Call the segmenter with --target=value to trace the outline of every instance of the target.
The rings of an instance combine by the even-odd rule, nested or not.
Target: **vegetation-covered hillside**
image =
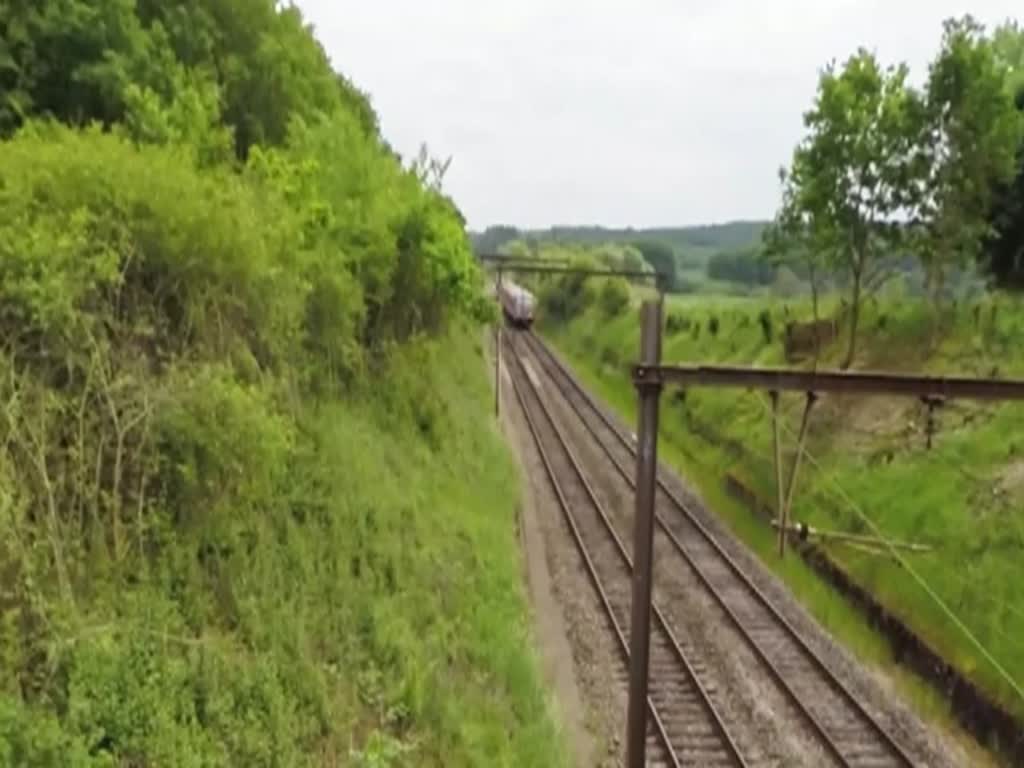
[[[26,766],[552,765],[562,753],[529,652],[516,551],[514,469],[486,415],[489,398],[477,329],[485,313],[480,278],[458,211],[440,190],[439,166],[424,159],[405,167],[383,141],[368,100],[332,68],[297,9],[266,0],[121,1],[0,2],[0,605],[0,764]]]

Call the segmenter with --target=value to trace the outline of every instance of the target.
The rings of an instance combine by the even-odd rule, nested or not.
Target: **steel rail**
[[[629,645],[585,542],[539,434],[538,428],[514,374],[511,379],[514,390],[556,496],[585,564],[590,580],[596,589],[617,637],[623,658],[628,663]],[[564,452],[590,503],[599,515],[604,529],[614,542],[615,548],[628,572],[632,573],[632,561],[563,434],[526,371],[514,342],[508,337],[509,351],[534,397],[559,444]],[[712,728],[719,736],[728,760],[739,768],[746,768],[746,763],[688,659],[679,644],[658,606],[654,604],[653,609],[658,627],[664,635],[711,721]],[[665,727],[663,718],[650,694],[647,699],[647,706],[659,740],[663,745],[673,765],[680,766],[679,758]]]
[[[746,589],[795,643],[798,648],[827,681],[853,709],[901,763],[912,767],[913,760],[842,682],[831,671],[820,657],[721,545],[716,538],[659,476],[657,480],[659,490],[667,497],[712,548]],[[659,528],[670,540],[674,549],[682,556],[709,593],[779,685],[782,690],[819,736],[826,748],[841,764],[849,766],[850,762],[825,726],[800,697],[761,645],[755,640],[746,626],[668,525],[662,514],[655,512]],[[629,453],[635,457],[634,447],[565,366],[533,332],[525,332],[536,357],[546,359],[598,417]],[[635,481],[607,446],[546,365],[550,377],[592,437],[625,481],[635,490]]]

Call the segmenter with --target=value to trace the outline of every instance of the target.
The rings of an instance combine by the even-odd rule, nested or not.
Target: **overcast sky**
[[[939,42],[942,18],[969,12],[989,25],[1021,11],[1020,1],[883,0],[595,0],[297,0],[336,66],[370,94],[388,140],[407,158],[425,141],[433,155],[454,158],[445,183],[474,229],[501,222],[532,228],[557,224],[678,225],[772,216],[778,199],[777,172],[802,134],[801,113],[810,105],[819,68],[833,58],[842,59],[864,44],[887,62],[907,61],[920,79]]]

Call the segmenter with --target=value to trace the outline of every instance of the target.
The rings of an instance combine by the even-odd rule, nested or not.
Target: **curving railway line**
[[[656,498],[658,553],[668,553],[673,562],[662,562],[660,570],[690,573],[694,582],[715,602],[758,660],[771,682],[792,705],[816,740],[838,765],[860,768],[916,765],[910,755],[829,668],[720,543],[716,537],[659,477]],[[531,331],[523,331],[508,339],[508,350],[518,372],[512,379],[537,442],[553,484],[571,485],[569,492],[557,492],[568,517],[589,515],[587,523],[569,523],[592,572],[592,577],[611,613],[621,644],[628,635],[630,564],[620,534],[598,500],[538,391],[536,377],[544,377],[546,394],[560,396],[608,461],[601,471],[615,477],[632,494],[635,456],[632,441],[588,394],[565,367]],[[655,605],[657,632],[652,634],[651,711],[658,727],[671,722],[678,674],[668,673],[672,647],[688,672],[687,700],[704,692],[699,681],[699,659],[687,659],[673,638],[672,627]],[[709,721],[732,747],[731,765],[743,765],[743,760],[705,694],[702,709],[712,714]],[[660,738],[661,750],[685,749],[694,738],[683,728]],[[694,762],[669,761],[665,764],[718,765],[701,759]],[[604,575],[601,570],[615,567],[617,573]],[[669,737],[679,732],[681,741]]]
[[[566,438],[542,398],[534,372],[523,359],[513,334],[505,335],[508,359],[513,360],[512,384],[557,499],[624,658],[627,662],[632,570],[631,560],[605,509],[596,496]],[[652,673],[649,698],[648,765],[657,766],[745,767],[745,762],[700,681],[693,662],[686,655],[656,604],[653,612],[650,656]]]

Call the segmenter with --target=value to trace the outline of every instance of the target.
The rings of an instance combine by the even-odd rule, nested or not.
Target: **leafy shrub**
[[[692,324],[690,318],[683,314],[673,312],[668,314],[666,321],[666,329],[668,334],[672,335],[677,333],[689,331]]]
[[[223,173],[199,172],[187,158],[170,149],[131,146],[126,140],[94,130],[78,132],[58,127],[31,126],[16,139],[0,144],[0,212],[0,295],[6,308],[7,322],[26,332],[42,333],[57,355],[69,354],[97,341],[105,319],[111,336],[130,336],[156,354],[181,354],[188,345],[220,354],[239,341],[258,349],[268,364],[284,356],[301,321],[302,285],[297,274],[288,269],[290,232],[280,227],[278,211],[268,210],[236,179]]]
[[[540,292],[540,304],[545,316],[555,322],[564,322],[581,314],[598,299],[592,280],[579,273],[568,273],[544,283]]]
[[[619,366],[621,362],[621,353],[619,348],[614,344],[605,344],[601,346],[600,360],[602,364],[611,368],[615,368]]]
[[[773,339],[773,326],[771,314],[768,309],[764,309],[759,313],[758,318],[762,331],[765,344],[771,344]]]
[[[626,310],[630,303],[630,291],[628,283],[623,278],[609,278],[604,280],[600,290],[599,301],[602,312],[606,318],[614,318]]]
[[[367,98],[332,68],[295,7],[263,0],[226,4],[90,3],[12,5],[11,84],[0,104],[0,522],[8,543],[0,551],[0,764],[94,768],[122,765],[317,765],[349,756],[368,763],[544,765],[563,762],[526,644],[513,521],[515,477],[497,435],[479,417],[490,405],[480,354],[466,352],[476,330],[462,325],[491,313],[458,209],[442,191],[444,167],[423,154],[406,167],[382,139]],[[578,284],[570,299],[582,307],[594,301],[593,288]]]

